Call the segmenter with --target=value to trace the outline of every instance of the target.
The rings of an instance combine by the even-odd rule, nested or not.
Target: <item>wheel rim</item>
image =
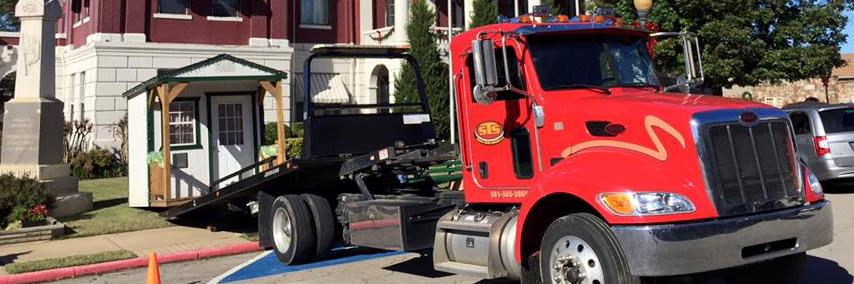
[[[276,245],[280,252],[284,254],[290,250],[292,235],[292,227],[291,222],[289,216],[287,212],[284,208],[277,208],[277,209],[274,215],[273,224],[273,235],[274,241]]]
[[[601,264],[597,255],[593,248],[585,241],[578,237],[570,235],[562,237],[553,245],[551,255],[549,261],[549,267],[552,277],[552,283],[569,284],[605,284],[604,279],[604,273]]]

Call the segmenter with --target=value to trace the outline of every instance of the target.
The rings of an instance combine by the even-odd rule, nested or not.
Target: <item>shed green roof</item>
[[[278,81],[287,79],[287,73],[283,71],[278,70],[259,64],[227,54],[220,54],[220,55],[192,64],[177,69],[160,72],[155,76],[128,90],[122,95],[129,97],[146,92],[163,83],[195,82],[204,81],[225,81],[244,80],[267,81]],[[215,72],[206,74],[198,74],[208,68],[225,61],[229,61],[233,63],[247,68],[242,73],[238,72],[231,72],[234,74],[228,74],[228,72],[217,72],[219,70],[214,70]]]

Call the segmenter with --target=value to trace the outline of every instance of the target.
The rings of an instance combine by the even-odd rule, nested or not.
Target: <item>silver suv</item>
[[[799,158],[803,160],[814,174],[822,181],[849,178],[854,178],[854,104],[800,103],[786,106],[783,108],[789,115],[792,122],[799,152]]]

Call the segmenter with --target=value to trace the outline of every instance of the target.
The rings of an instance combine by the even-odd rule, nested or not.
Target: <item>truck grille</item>
[[[706,149],[704,164],[709,187],[709,193],[714,201],[718,212],[722,216],[731,216],[773,210],[803,204],[803,197],[799,183],[799,176],[795,170],[794,150],[788,124],[785,120],[762,121],[755,125],[749,126],[738,124],[721,124],[708,126],[705,131]]]

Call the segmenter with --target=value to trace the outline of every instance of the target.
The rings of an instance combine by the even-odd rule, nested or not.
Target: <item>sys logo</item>
[[[485,145],[494,145],[500,143],[504,138],[504,132],[503,125],[497,122],[493,121],[487,121],[481,123],[476,127],[475,132],[475,136],[478,142]]]

